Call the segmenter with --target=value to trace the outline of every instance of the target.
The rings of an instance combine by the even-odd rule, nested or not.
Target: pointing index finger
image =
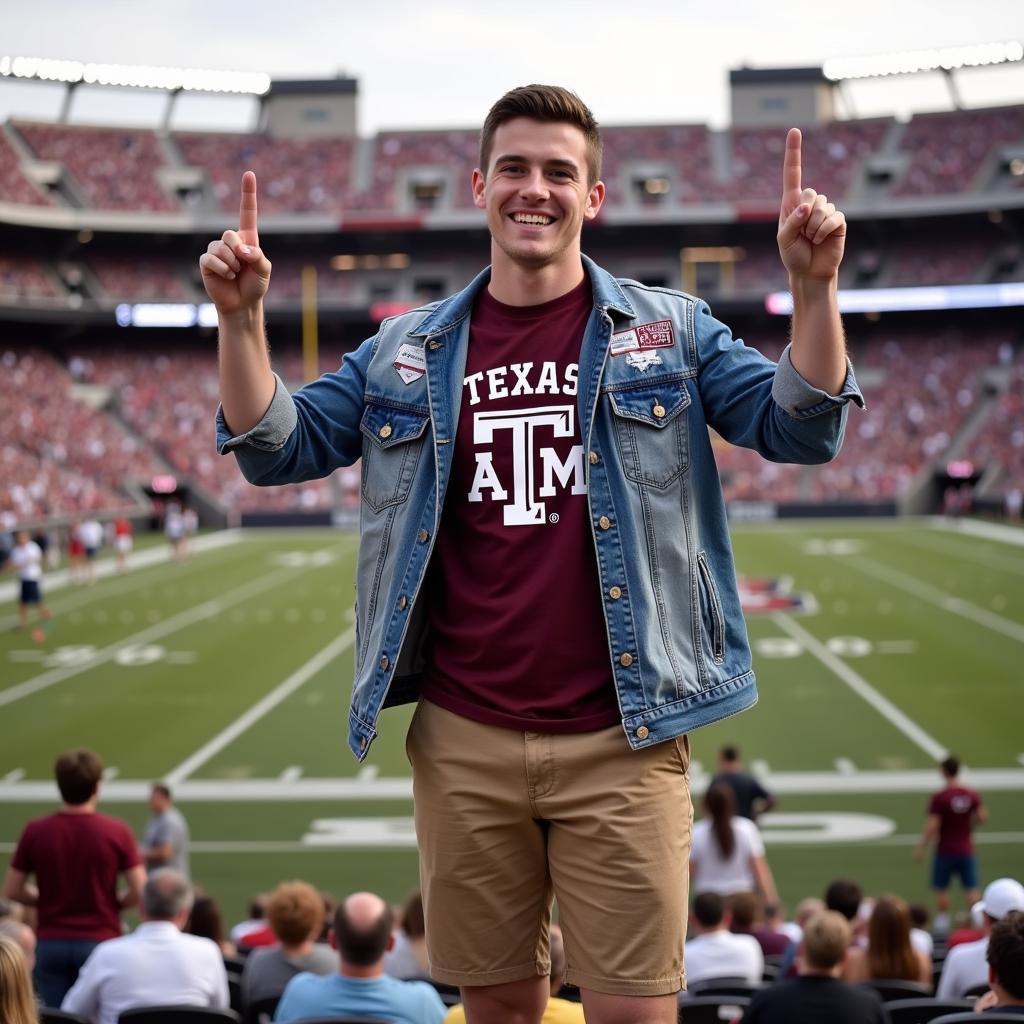
[[[794,207],[800,203],[801,183],[801,148],[802,136],[799,129],[793,128],[787,134],[784,158],[783,177],[783,198],[790,206]]]
[[[239,221],[239,233],[243,241],[249,245],[258,246],[259,242],[257,226],[257,186],[255,173],[247,170],[242,176]]]

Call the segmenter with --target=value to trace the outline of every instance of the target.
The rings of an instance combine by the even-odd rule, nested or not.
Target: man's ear
[[[599,180],[591,187],[588,197],[587,204],[584,215],[586,219],[591,220],[596,218],[605,198],[605,186],[603,182]]]
[[[474,205],[480,209],[485,209],[485,180],[483,172],[478,168],[473,170],[471,183]]]

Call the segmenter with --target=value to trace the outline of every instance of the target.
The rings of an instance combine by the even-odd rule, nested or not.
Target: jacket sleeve
[[[243,474],[252,484],[269,486],[325,477],[339,467],[353,464],[361,455],[360,423],[363,412],[367,368],[379,341],[379,334],[367,340],[354,352],[346,355],[339,370],[322,376],[291,396],[278,376],[274,397],[260,422],[244,434],[232,435],[219,406],[216,418],[218,451],[222,454],[234,453]]]
[[[810,384],[791,365],[788,345],[777,364],[733,337],[728,327],[713,317],[706,303],[698,301],[694,320],[699,376],[699,392],[708,423],[730,443],[754,449],[770,461],[811,464],[829,461],[840,450],[849,401],[863,407],[864,401],[848,360],[847,376],[839,395],[832,396]]]

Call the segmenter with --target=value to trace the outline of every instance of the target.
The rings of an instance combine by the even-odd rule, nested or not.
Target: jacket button
[[[359,741],[359,747],[361,751],[365,750],[367,745],[367,741],[365,737],[361,737]]]
[[[646,726],[642,725],[636,730],[635,736],[640,740],[645,740],[649,735],[649,730]]]
[[[610,519],[606,516],[601,516],[598,521],[598,524],[601,530],[608,530],[611,525]]]
[[[659,419],[664,417],[666,415],[666,411],[664,407],[659,403],[654,405],[652,412],[654,416]]]
[[[417,536],[419,542],[424,543],[429,539],[429,533],[424,529],[419,529]]]
[[[403,610],[407,607],[408,601],[406,595],[401,595],[398,601],[398,609]]]
[[[589,462],[593,465],[597,464],[600,460],[599,454],[595,451],[589,451]]]
[[[393,431],[391,424],[385,424],[379,429],[378,433],[381,438],[386,439],[390,437]]]
[[[632,655],[628,652],[621,655],[619,661],[622,666],[627,668],[631,666],[634,660]]]
[[[443,344],[439,341],[435,340],[431,340],[428,344],[428,347],[432,350],[437,350],[441,348]]]
[[[380,670],[387,670],[390,663],[387,655],[383,655],[380,660]]]
[[[620,587],[616,586],[612,586],[608,592],[610,597],[614,600],[618,600],[622,596],[622,591]]]

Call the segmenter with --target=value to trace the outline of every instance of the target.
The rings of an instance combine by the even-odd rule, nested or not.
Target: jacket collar
[[[444,300],[414,329],[408,332],[409,337],[420,337],[443,333],[459,323],[470,314],[477,294],[490,280],[491,270],[489,266],[477,275],[466,288]],[[617,280],[600,267],[586,255],[581,255],[584,267],[590,277],[595,305],[609,314],[633,319],[636,315],[634,309],[623,292]]]

